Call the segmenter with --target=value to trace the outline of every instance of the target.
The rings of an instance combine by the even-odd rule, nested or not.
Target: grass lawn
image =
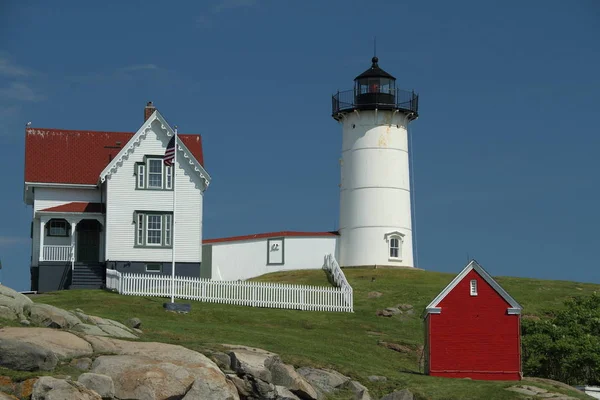
[[[283,360],[296,366],[311,366],[334,369],[359,381],[369,388],[374,399],[397,389],[408,388],[421,399],[520,399],[518,394],[502,390],[516,382],[492,382],[429,377],[422,374],[416,350],[423,344],[423,329],[420,315],[424,308],[456,275],[405,269],[345,269],[345,274],[354,291],[354,313],[343,313],[266,309],[196,302],[192,302],[192,312],[186,315],[165,312],[161,304],[169,299],[126,296],[99,290],[72,290],[32,296],[33,301],[50,304],[67,309],[81,308],[87,313],[121,321],[134,317],[141,318],[144,333],[142,340],[174,343],[196,350],[219,349],[219,344],[226,343],[242,344],[261,348],[280,354]],[[500,277],[496,280],[523,306],[525,315],[548,315],[562,306],[563,301],[572,295],[588,295],[600,289],[600,285],[516,278]],[[269,274],[254,280],[325,286],[329,285],[324,271],[312,270]],[[404,302],[414,306],[415,312],[412,316],[386,318],[376,316],[376,310],[396,305]],[[406,353],[397,352],[380,345],[381,341],[403,345]],[[367,378],[371,375],[382,375],[388,378],[387,382],[370,383]],[[553,391],[566,393],[564,389],[535,384]],[[577,391],[566,392],[583,399],[588,397]],[[369,297],[369,292],[381,292],[381,297]]]

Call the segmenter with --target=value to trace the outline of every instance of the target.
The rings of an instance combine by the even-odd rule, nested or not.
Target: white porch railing
[[[174,294],[176,298],[206,302],[239,305],[257,307],[294,309],[316,311],[353,312],[353,300],[352,289],[343,278],[346,283],[346,287],[324,287],[261,282],[239,281],[216,281],[208,279],[185,277],[178,276],[174,279],[175,287]],[[106,285],[108,289],[116,290],[119,294],[144,296],[171,297],[171,276],[165,275],[122,273],[115,270],[106,270]],[[338,267],[340,273],[343,277],[343,272]]]
[[[68,245],[43,245],[43,261],[71,261],[72,250],[72,246]]]

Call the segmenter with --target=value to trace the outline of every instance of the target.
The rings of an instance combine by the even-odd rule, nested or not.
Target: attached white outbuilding
[[[204,240],[203,244],[201,277],[217,280],[242,280],[273,272],[292,270],[317,269],[323,268],[326,256],[330,254],[336,256],[337,243],[339,238],[337,232],[300,232],[285,231],[242,236]]]

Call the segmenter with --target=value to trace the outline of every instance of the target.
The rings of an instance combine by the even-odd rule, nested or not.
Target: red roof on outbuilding
[[[62,212],[85,213],[105,213],[104,204],[100,203],[82,202],[73,202],[53,207],[40,210],[46,212]]]
[[[115,132],[37,128],[27,128],[25,144],[25,182],[79,184],[96,184],[102,171],[136,133],[130,132]],[[201,165],[204,165],[201,135],[178,134],[180,138]],[[120,147],[116,148],[119,141]]]
[[[337,236],[340,234],[337,232],[307,232],[285,231],[281,231],[279,232],[274,232],[232,237],[209,239],[203,240],[204,245],[205,244],[238,241],[260,239],[266,238],[281,237],[314,237],[333,236]]]

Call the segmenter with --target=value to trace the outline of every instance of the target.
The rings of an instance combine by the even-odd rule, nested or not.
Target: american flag
[[[166,149],[164,157],[164,163],[165,165],[169,166],[173,165],[175,153],[175,135],[174,135],[169,142]]]

